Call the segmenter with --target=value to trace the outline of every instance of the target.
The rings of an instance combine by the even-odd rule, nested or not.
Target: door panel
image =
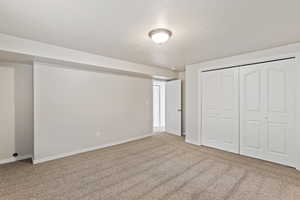
[[[180,136],[181,136],[181,80],[175,80],[173,81],[168,81],[166,84],[166,132]]]
[[[230,111],[234,110],[234,101],[232,101],[232,98],[235,94],[235,85],[234,78],[232,73],[225,72],[221,78],[222,78],[221,83],[221,90],[223,94],[223,100],[222,98],[223,104],[223,106],[224,110],[228,110]]]
[[[262,130],[261,123],[260,121],[248,120],[247,121],[245,125],[245,134],[243,138],[244,140],[245,148],[249,149],[256,152],[257,153],[262,151]]]
[[[208,134],[206,140],[210,141],[211,142],[217,142],[218,136],[218,130],[216,125],[218,122],[218,121],[217,117],[207,117],[206,123],[206,127],[205,127],[207,131],[208,132],[211,134]]]
[[[242,83],[244,88],[244,92],[243,96],[245,100],[245,104],[248,111],[257,111],[259,112],[261,108],[261,73],[260,69],[254,68],[246,70],[243,70],[244,74],[245,73],[243,76],[244,79]]]
[[[262,76],[262,68],[257,65],[255,66],[250,66],[244,67],[240,69],[240,153],[244,155],[254,156],[260,158],[263,156],[264,150],[264,136],[263,132],[264,128],[264,121],[263,99]]]
[[[232,152],[239,153],[239,144],[238,103],[238,69],[227,69],[225,70],[221,70],[202,73],[202,78],[203,82],[202,87],[203,91],[202,96],[202,115],[203,113],[202,122],[202,139],[204,145]]]
[[[219,99],[220,103],[219,124],[220,122],[219,130],[220,128],[220,134],[224,137],[221,137],[221,141],[223,148],[228,150],[232,152],[239,153],[239,101],[238,90],[239,86],[238,77],[238,69],[227,69],[219,71],[220,75],[220,79],[221,95]]]
[[[287,134],[288,136],[287,129],[287,124],[285,123],[268,123],[267,139],[268,143],[268,148],[267,148],[270,153],[280,154],[284,156],[286,156],[288,152],[287,151]]]
[[[203,105],[205,105],[203,108],[203,115],[205,116],[203,119],[203,130],[208,133],[210,134],[204,134],[203,136],[203,140],[208,144],[217,144],[218,129],[216,125],[218,122],[218,117],[217,117],[219,110],[218,100],[219,100],[218,94],[219,87],[220,83],[218,83],[219,79],[219,74],[216,72],[210,72],[206,74],[205,74],[203,82],[203,98]]]
[[[220,131],[220,138],[225,144],[232,145],[234,144],[234,134],[233,134],[235,131],[233,126],[235,122],[230,118],[221,118],[219,122],[220,122],[220,127],[223,127],[225,131]]]
[[[269,68],[268,70],[267,68],[267,76],[268,80],[267,84],[268,90],[268,111],[271,112],[282,112],[280,113],[286,112],[286,97],[287,99],[286,92],[286,86],[287,82],[286,78],[287,74],[286,75],[285,71],[279,70],[273,68]]]
[[[261,64],[240,68],[240,116],[241,154],[252,156],[258,158],[291,166],[295,166],[296,160],[295,126],[294,122],[295,118],[295,69],[293,60],[280,61]]]
[[[266,89],[265,95],[266,101],[266,159],[275,162],[291,166],[295,166],[296,162],[296,148],[295,137],[296,139],[295,130],[295,93],[296,93],[295,86],[295,68],[293,60],[282,61],[266,64],[265,63]]]

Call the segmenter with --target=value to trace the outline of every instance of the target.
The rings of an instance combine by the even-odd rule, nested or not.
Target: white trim
[[[186,139],[185,141],[186,143],[198,146],[202,146],[198,143],[200,142],[196,142]]]
[[[298,149],[297,154],[297,158],[296,169],[300,171],[300,122],[300,104],[297,102],[300,102],[300,88],[296,88],[297,93],[296,94],[296,137]],[[295,55],[296,59],[295,60],[297,72],[297,76],[300,77],[300,67],[299,69],[300,61],[300,53],[299,53]],[[298,77],[297,81],[297,85],[300,85],[300,81]]]
[[[198,137],[199,145],[201,145],[203,144],[202,133],[202,101],[203,97],[202,90],[203,81],[202,78],[202,74],[203,72],[199,70],[197,74],[198,78],[198,83],[197,81],[198,87],[197,86],[198,92],[198,114],[197,112],[198,118],[197,116],[198,120]]]
[[[10,62],[6,61],[2,62],[4,61],[0,61],[0,65],[1,65],[9,67],[17,67],[15,66],[22,67],[31,67],[34,65],[32,64],[20,63],[13,61],[15,62]]]
[[[165,93],[166,81],[160,80],[153,80],[152,86],[158,86],[160,89],[159,103],[160,111],[160,123],[159,121],[160,126],[158,127],[153,127],[162,131],[156,131],[159,132],[163,132],[165,129]]]
[[[165,127],[153,127],[153,132],[156,133],[161,133],[165,132]]]
[[[258,58],[244,59],[244,60],[242,59],[228,63],[219,64],[215,64],[208,67],[205,67],[199,68],[199,71],[204,72],[202,71],[211,70],[220,69],[232,66],[234,66],[241,67],[238,65],[247,65],[252,63],[256,63],[280,59],[284,59],[292,57],[294,57],[296,58],[298,53],[284,53],[286,54],[281,54],[269,56],[260,57]]]
[[[38,109],[37,102],[37,98],[38,96],[37,91],[38,93],[37,86],[37,67],[35,63],[33,63],[33,84],[33,114],[34,112],[33,117],[34,122],[33,127],[34,127],[33,136],[33,161],[35,160],[37,152],[37,144],[38,138],[37,140],[38,134],[38,121],[39,117],[38,116],[38,112],[37,107]]]
[[[153,84],[152,86],[153,92],[153,125],[154,129],[156,129],[162,127],[162,116],[161,112],[162,114],[161,103],[161,91],[162,89],[160,85]],[[155,91],[155,87],[158,87],[159,92],[158,93],[158,98],[159,104],[158,102],[159,106],[158,104],[159,115],[158,117],[159,123],[158,121],[159,126],[155,126],[154,122],[156,117],[154,113],[154,105],[156,105],[154,95]]]
[[[32,155],[23,155],[25,156],[21,156],[14,158],[16,157],[12,157],[7,159],[0,160],[0,165],[3,164],[11,163],[14,162],[18,161],[32,158]]]
[[[56,155],[50,156],[44,158],[38,159],[33,159],[33,164],[37,164],[45,162],[62,158],[78,154],[88,152],[97,150],[117,145],[122,144],[133,141],[145,138],[154,135],[154,133],[150,133],[152,134],[143,135],[143,136],[136,137],[129,139],[117,142],[106,144],[94,147],[82,149],[83,150],[71,151],[73,152],[64,153]]]
[[[172,129],[168,128],[170,129],[165,129],[165,132],[170,134],[178,136],[182,136],[181,133],[182,135],[181,131],[179,131],[175,129]]]

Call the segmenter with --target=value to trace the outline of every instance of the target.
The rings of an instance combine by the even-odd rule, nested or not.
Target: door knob
[[[183,110],[181,109],[176,110],[179,112],[180,112]]]

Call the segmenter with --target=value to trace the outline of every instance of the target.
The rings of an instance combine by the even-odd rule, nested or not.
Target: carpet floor
[[[200,147],[184,143],[183,138],[166,134],[161,134],[154,136],[120,145],[44,163],[33,166],[29,161],[22,161],[0,166],[0,200],[159,200],[262,200],[300,200],[300,173],[294,169],[264,161],[241,156],[205,147]]]

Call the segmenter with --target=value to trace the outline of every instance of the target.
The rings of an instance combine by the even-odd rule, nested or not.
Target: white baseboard
[[[185,142],[190,144],[200,146],[198,143],[198,142],[191,141],[187,139],[186,138]]]
[[[165,128],[163,127],[153,127],[153,131],[154,133],[158,133],[165,132]]]
[[[64,153],[52,156],[44,157],[46,158],[37,159],[33,159],[33,164],[37,164],[45,162],[62,158],[78,154],[88,152],[93,151],[104,148],[109,147],[116,145],[125,143],[141,139],[151,136],[153,136],[154,133],[150,133],[152,134],[143,135],[143,136],[136,137],[121,141],[108,144],[106,144],[94,147],[84,149],[76,151],[68,152],[69,153]]]
[[[18,161],[32,158],[32,155],[25,155],[23,156],[19,156],[15,158],[16,157],[12,157],[7,159],[0,160],[0,164],[5,164],[14,162]]]
[[[165,132],[171,134],[179,136],[183,135],[182,134],[181,132],[175,129],[166,129]]]

